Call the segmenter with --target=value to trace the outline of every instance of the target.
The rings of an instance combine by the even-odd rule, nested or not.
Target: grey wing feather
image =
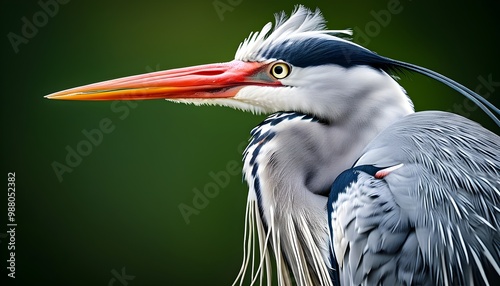
[[[348,189],[346,193],[340,194],[333,207],[332,224],[340,225],[337,227],[333,226],[334,232],[334,250],[339,262],[341,285],[432,285],[431,281],[426,281],[423,274],[424,270],[421,266],[416,270],[415,265],[419,260],[416,253],[416,239],[412,237],[412,226],[393,198],[388,187],[385,183],[366,174],[359,174],[358,181]]]
[[[335,210],[339,213],[350,208],[354,213],[349,220],[340,222],[346,231],[341,238],[349,241],[344,253],[355,253],[350,257],[344,256],[343,267],[351,278],[344,279],[345,283],[357,284],[388,283],[415,285],[492,285],[500,280],[500,137],[469,120],[454,114],[435,111],[414,113],[392,125],[382,132],[368,145],[355,166],[369,165],[384,167],[404,164],[381,180],[367,174],[358,177],[358,182],[338,198]],[[359,250],[363,252],[362,257],[358,257]]]

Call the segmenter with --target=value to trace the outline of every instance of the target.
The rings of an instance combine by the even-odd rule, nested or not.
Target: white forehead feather
[[[261,52],[266,50],[274,44],[279,43],[291,38],[318,37],[324,36],[330,34],[339,34],[352,35],[352,30],[326,30],[326,22],[319,9],[316,9],[314,12],[299,4],[291,14],[290,18],[283,12],[275,14],[275,25],[273,31],[269,34],[272,28],[272,23],[270,22],[265,25],[260,32],[252,32],[239,46],[235,56],[235,60],[248,61],[259,61],[266,60],[261,56]]]

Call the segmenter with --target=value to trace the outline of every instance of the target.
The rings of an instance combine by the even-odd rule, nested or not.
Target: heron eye
[[[271,68],[271,75],[277,79],[282,79],[288,76],[291,70],[289,65],[285,63],[281,62],[277,63],[275,63]]]

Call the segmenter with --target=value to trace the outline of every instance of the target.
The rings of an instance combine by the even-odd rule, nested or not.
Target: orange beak
[[[47,95],[46,98],[68,100],[134,100],[157,99],[213,98],[225,98],[234,97],[242,87],[251,85],[272,86],[278,86],[282,84],[267,74],[266,63],[235,61],[217,64],[210,64],[176,69],[156,72],[110,80],[69,89]]]

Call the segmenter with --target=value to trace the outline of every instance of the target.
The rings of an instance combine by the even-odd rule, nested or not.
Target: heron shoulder
[[[385,129],[369,144],[350,172],[361,172],[355,176],[347,176],[351,181],[340,179],[339,183],[333,185],[339,195],[331,194],[329,204],[331,229],[342,228],[333,232],[342,238],[347,246],[337,245],[336,256],[352,268],[344,274],[355,280],[360,271],[373,278],[377,271],[366,272],[370,267],[380,269],[385,265],[390,265],[389,261],[380,260],[380,246],[373,242],[383,243],[391,240],[401,250],[393,256],[391,261],[397,260],[407,270],[394,274],[398,281],[413,281],[419,277],[436,284],[456,283],[461,284],[471,281],[481,285],[500,275],[499,263],[500,259],[500,212],[498,208],[500,201],[500,147],[500,137],[471,121],[458,115],[443,112],[429,111],[409,115]],[[369,170],[355,170],[363,166],[369,165],[378,167],[396,165],[404,165],[383,178],[378,178]],[[365,249],[363,255],[364,270],[358,267],[356,248]],[[402,257],[403,250],[409,251],[411,257],[418,258],[411,261]],[[381,277],[390,278],[390,266]],[[344,249],[351,249],[347,256]],[[332,241],[340,240],[334,237]],[[366,265],[369,260],[372,265]]]

